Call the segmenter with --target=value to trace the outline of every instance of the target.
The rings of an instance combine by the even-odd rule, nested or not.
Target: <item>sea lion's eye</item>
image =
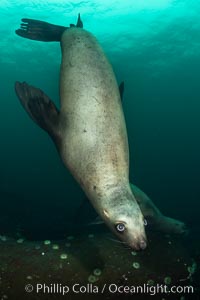
[[[115,225],[116,230],[120,233],[124,232],[125,229],[125,225],[123,223],[119,223]]]

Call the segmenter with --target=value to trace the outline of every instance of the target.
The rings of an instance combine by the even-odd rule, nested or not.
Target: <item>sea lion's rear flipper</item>
[[[60,143],[59,122],[59,112],[54,104],[43,91],[39,89],[29,85],[25,82],[21,83],[16,81],[15,86],[15,90],[18,97],[22,105],[26,111],[29,115],[34,121],[36,123],[51,136],[57,147]]]
[[[21,24],[21,28],[15,31],[17,35],[28,39],[40,41],[49,42],[60,41],[63,33],[68,27],[56,25],[46,22],[38,20],[23,18]],[[83,24],[80,17],[79,13],[76,26],[70,23],[70,27],[78,27],[83,28]]]
[[[21,23],[21,28],[15,31],[17,35],[18,35],[25,38],[33,40],[42,41],[46,42],[59,41],[61,40],[62,33],[67,29],[67,27],[55,25],[42,21],[32,19],[24,18],[22,20],[23,23]]]

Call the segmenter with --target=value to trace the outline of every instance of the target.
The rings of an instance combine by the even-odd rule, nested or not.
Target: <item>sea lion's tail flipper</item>
[[[18,97],[22,105],[31,118],[43,129],[51,136],[57,147],[60,142],[59,123],[59,112],[54,104],[43,91],[39,89],[29,85],[25,82],[21,83],[16,81],[15,86],[15,90]]]
[[[28,39],[47,42],[52,42],[57,41],[59,42],[63,33],[68,27],[61,26],[52,24],[47,22],[32,19],[24,18],[22,20],[21,27],[15,31],[17,35]],[[76,26],[70,23],[70,27],[78,27],[83,28],[83,24],[80,17],[79,13]]]

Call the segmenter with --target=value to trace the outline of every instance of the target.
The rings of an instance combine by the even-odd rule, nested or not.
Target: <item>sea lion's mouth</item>
[[[145,250],[147,246],[147,242],[146,239],[141,239],[140,241],[136,241],[129,243],[130,248],[137,251]]]

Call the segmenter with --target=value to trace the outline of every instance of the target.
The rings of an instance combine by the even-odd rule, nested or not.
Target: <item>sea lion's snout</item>
[[[147,242],[146,237],[142,237],[142,238],[135,240],[129,243],[129,245],[131,248],[132,249],[138,251],[145,250],[147,246]]]
[[[139,245],[141,250],[144,250],[147,246],[147,245],[146,241],[142,240]]]

